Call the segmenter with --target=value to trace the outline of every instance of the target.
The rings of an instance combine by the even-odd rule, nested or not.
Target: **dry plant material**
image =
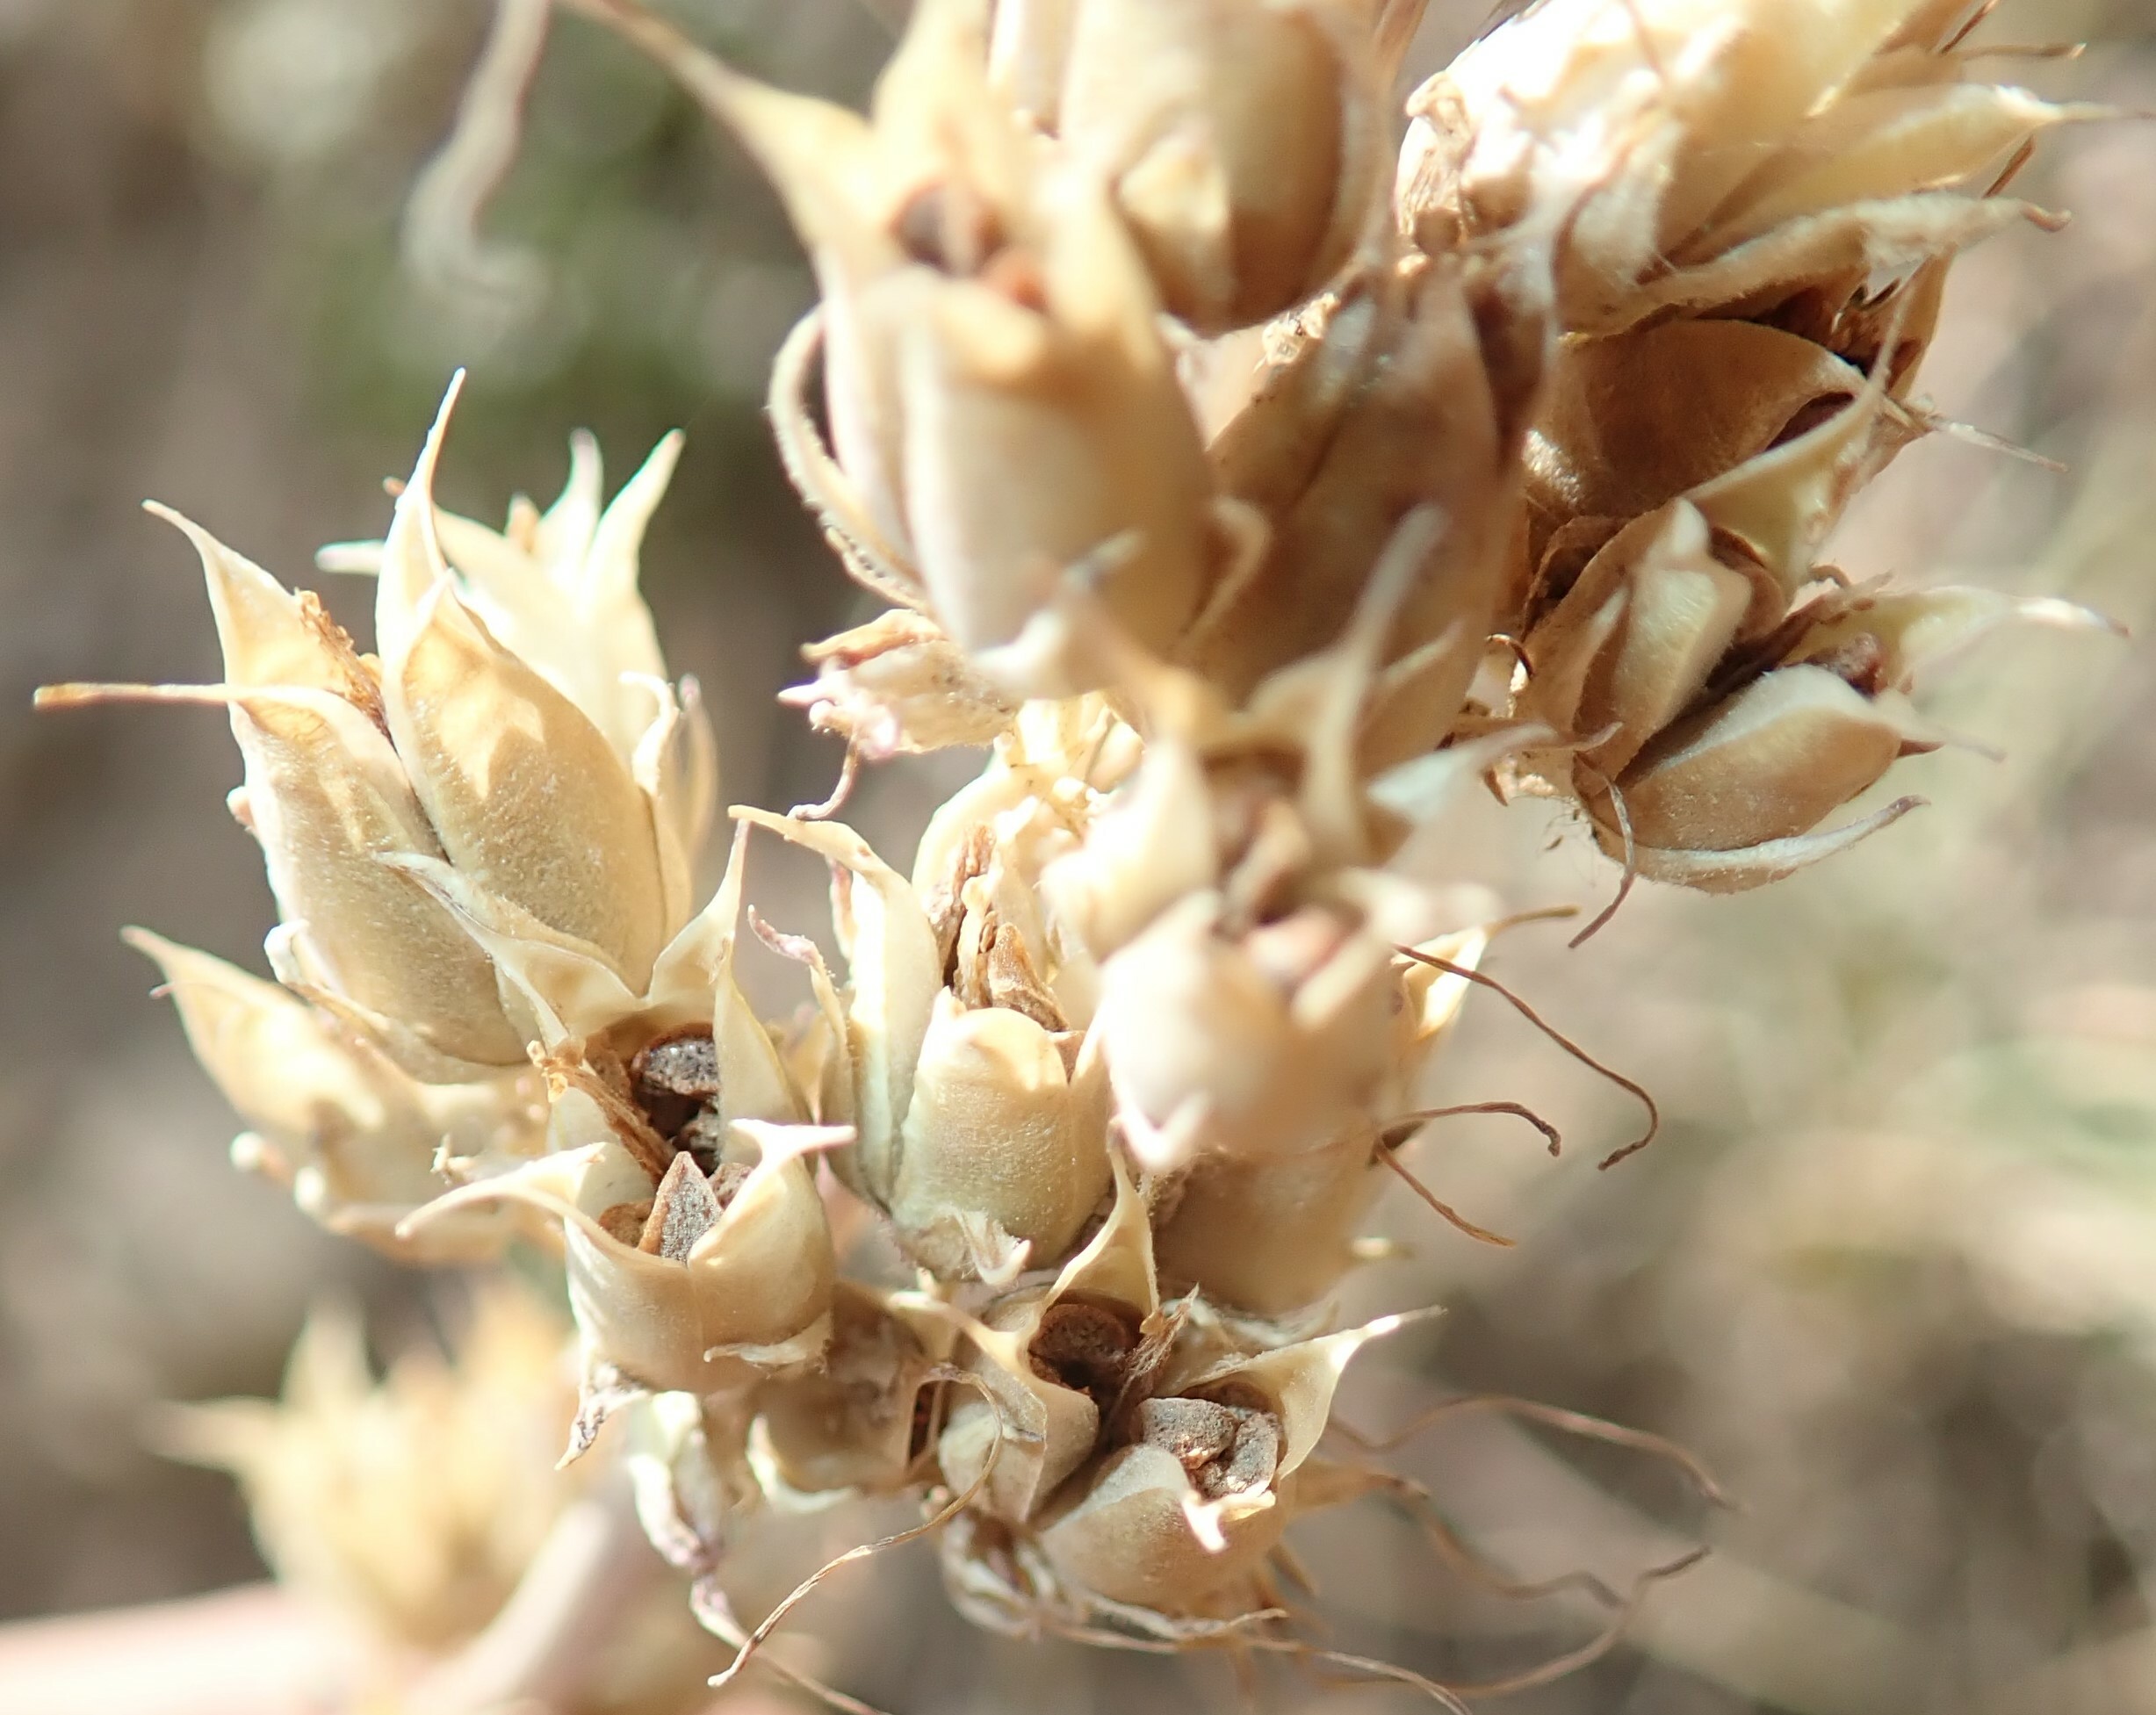
[[[917,0],[865,115],[746,77],[636,0],[564,0],[656,58],[769,174],[814,265],[822,300],[774,357],[770,414],[785,466],[847,571],[890,609],[806,651],[812,678],[782,698],[848,747],[832,799],[787,815],[739,806],[724,880],[699,909],[689,877],[719,800],[696,685],[670,680],[636,580],[639,542],[680,450],[671,436],[610,501],[588,436],[552,508],[518,500],[498,532],[435,504],[455,385],[378,542],[332,545],[321,565],[376,578],[376,652],[362,654],[321,609],[191,524],[225,659],[212,687],[54,687],[51,704],[124,697],[226,709],[247,771],[233,810],[261,845],[281,920],[267,942],[275,984],[144,933],[201,1060],[247,1122],[235,1157],[287,1183],[310,1215],[420,1261],[472,1259],[523,1233],[561,1248],[582,1386],[570,1456],[625,1414],[641,1517],[720,1638],[842,1708],[862,1706],[758,1650],[820,1579],[854,1558],[934,1533],[954,1602],[983,1625],[1144,1651],[1215,1649],[1402,1683],[1456,1709],[1454,1690],[1312,1643],[1291,1616],[1288,1523],[1400,1485],[1317,1453],[1345,1364],[1400,1317],[1333,1331],[1334,1291],[1366,1260],[1370,1206],[1395,1177],[1467,1238],[1501,1245],[1401,1158],[1421,1121],[1473,1112],[1555,1130],[1518,1100],[1427,1109],[1419,1085],[1472,988],[1494,989],[1568,1053],[1635,1094],[1658,1128],[1655,1103],[1479,969],[1502,912],[1488,891],[1421,880],[1395,860],[1475,784],[1562,798],[1624,874],[1603,924],[1640,881],[1727,890],[1770,882],[1888,825],[1917,800],[1843,808],[1943,740],[1910,699],[1941,658],[2004,621],[2098,623],[2064,602],[1864,582],[1821,558],[1856,493],[1937,422],[1915,391],[1954,256],[1994,231],[2049,218],[2006,190],[2040,133],[2094,114],[1992,83],[1964,6],[1922,0],[1549,0],[1510,11],[1409,100],[1398,156],[1388,98],[1420,0]],[[468,260],[530,84],[544,8],[505,0],[501,28],[413,223]],[[751,1629],[725,1603],[725,1546],[746,1516],[911,1494],[924,1522],[833,1562]],[[748,918],[800,969],[812,1004],[784,1030],[757,1018],[734,977],[751,837],[797,846],[829,866],[836,951]],[[834,818],[863,767],[964,745],[988,747],[986,767],[937,811],[905,871]],[[823,1164],[913,1271],[905,1286],[842,1267]],[[1590,1644],[1489,1691],[1538,1683],[1609,1648],[1648,1581],[1650,1571]]]

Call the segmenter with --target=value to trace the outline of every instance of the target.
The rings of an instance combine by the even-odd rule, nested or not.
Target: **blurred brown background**
[[[398,265],[400,201],[443,132],[487,19],[478,0],[0,0],[0,1618],[154,1599],[260,1574],[231,1486],[142,1451],[141,1415],[153,1401],[270,1389],[306,1303],[338,1291],[366,1300],[389,1344],[424,1323],[428,1286],[312,1231],[278,1194],[224,1164],[230,1121],[115,928],[136,921],[257,967],[270,906],[253,847],[221,807],[238,763],[215,713],[115,708],[32,718],[29,691],[46,680],[211,678],[216,653],[191,552],[135,501],[177,505],[288,580],[306,581],[319,543],[376,532],[451,367],[472,366],[442,486],[448,504],[494,518],[517,488],[552,497],[572,426],[598,430],[617,481],[666,428],[686,427],[689,450],[645,555],[645,582],[675,669],[698,674],[719,714],[728,797],[783,805],[823,796],[838,759],[772,705],[798,645],[861,612],[782,482],[757,416],[765,363],[811,288],[773,202],[744,161],[643,65],[573,19],[559,25],[491,231],[521,248],[533,288],[510,299],[424,287]],[[1583,1562],[1618,1575],[1705,1527],[1717,1556],[1653,1598],[1626,1648],[1518,1709],[1674,1715],[2156,1711],[2156,655],[2145,643],[2027,631],[1987,643],[1929,703],[1943,722],[2008,755],[1950,750],[1893,776],[1934,806],[1813,876],[1735,901],[1641,892],[1580,952],[1550,926],[1517,931],[1493,968],[1662,1099],[1669,1124],[1656,1149],[1606,1178],[1592,1164],[1635,1122],[1627,1101],[1480,1000],[1435,1095],[1533,1101],[1567,1131],[1554,1164],[1497,1121],[1460,1122],[1422,1147],[1439,1193],[1520,1244],[1481,1251],[1402,1203],[1386,1215],[1417,1255],[1359,1279],[1348,1308],[1447,1308],[1355,1380],[1346,1411],[1374,1430],[1455,1388],[1525,1394],[1673,1435],[1710,1459],[1743,1510],[1705,1520],[1663,1467],[1472,1420],[1433,1430],[1402,1456],[1510,1566],[1541,1575]],[[2156,588],[2156,131],[2130,121],[2051,137],[2025,184],[2078,220],[2062,236],[2016,230],[1961,263],[1927,387],[1947,414],[2068,465],[2066,475],[1943,436],[1916,447],[1869,494],[1836,548],[1851,572],[2073,594],[2149,633]],[[941,1611],[926,1560],[860,1574],[811,1624],[848,1687],[914,1710],[1233,1705],[1224,1672],[977,1645]],[[1478,1596],[1397,1525],[1367,1518],[1312,1529],[1306,1553],[1352,1646],[1475,1679],[1585,1634],[1582,1617]],[[703,0],[677,9],[739,62],[796,86],[857,99],[889,39],[855,0]],[[1995,40],[2090,40],[2087,59],[2026,68],[2039,89],[2156,110],[2156,4],[2026,0],[1988,27]],[[1616,878],[1578,837],[1525,806],[1472,808],[1431,862],[1495,882],[1517,905],[1602,901]],[[856,818],[897,857],[963,762],[873,778]],[[789,927],[816,925],[816,877],[766,860],[754,890]],[[1434,64],[1481,20],[1439,0],[1422,47]],[[356,623],[365,593],[329,592]]]

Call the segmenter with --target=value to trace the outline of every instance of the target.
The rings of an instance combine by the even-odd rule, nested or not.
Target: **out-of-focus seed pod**
[[[1042,888],[1060,918],[1096,956],[1107,956],[1131,940],[1166,908],[1192,891],[1213,887],[1220,877],[1221,858],[1209,783],[1200,759],[1189,745],[1165,733],[1152,740],[1131,783],[1086,830],[1083,844],[1043,871]]]
[[[889,598],[919,602],[975,663],[1019,695],[1068,695],[1100,669],[1078,657],[1055,607],[1065,577],[1083,566],[1115,620],[1147,645],[1164,649],[1195,614],[1211,577],[1210,492],[1199,443],[1157,322],[1157,303],[1142,261],[1095,176],[1049,165],[987,81],[983,9],[967,0],[923,0],[875,96],[873,120],[746,80],[646,17],[630,25],[743,141],[771,176],[809,249],[822,288],[826,384],[841,495],[811,470],[824,457],[794,400],[777,400],[788,454],[858,573]]]
[[[1255,1158],[1231,1153],[1201,1157],[1189,1164],[1157,1225],[1155,1243],[1161,1278],[1173,1290],[1194,1289],[1211,1302],[1245,1315],[1278,1319],[1314,1307],[1366,1253],[1357,1231],[1391,1175],[1375,1158],[1388,1113],[1380,1113],[1376,1124],[1359,1126],[1324,1146],[1292,1156]],[[1425,963],[1410,963],[1400,975],[1403,1003],[1395,1019],[1394,1059],[1383,1100],[1391,1113],[1411,1107],[1419,1075],[1457,1020],[1470,986],[1468,980]],[[1475,929],[1429,940],[1417,949],[1472,970],[1489,945],[1489,931]]]
[[[1529,629],[1522,645],[1530,677],[1515,712],[1591,745],[1560,755],[1547,767],[1562,778],[1576,758],[1600,778],[1615,778],[1644,746],[1692,704],[1736,638],[1755,600],[1756,582],[1714,558],[1708,529],[1695,508],[1680,500],[1627,524],[1596,555],[1547,616]]]
[[[1085,0],[991,0],[991,21],[987,57],[991,86],[1011,104],[1020,119],[1050,133],[1058,126],[1075,14]]]
[[[1842,848],[1914,804],[1907,799],[1845,830],[1813,833],[1823,818],[1876,782],[1897,758],[1937,746],[1891,695],[1870,698],[1824,667],[1799,665],[1771,671],[1726,701],[1676,724],[1646,748],[1616,782],[1631,832],[1629,851],[1606,789],[1588,800],[1604,850],[1633,863],[1640,874],[1719,891],[1761,884]]]
[[[993,1457],[977,1505],[1004,1521],[1020,1524],[1034,1515],[1064,1479],[1094,1452],[1105,1422],[1161,1355],[1148,1345],[1161,1331],[1150,1229],[1144,1204],[1118,1165],[1114,1203],[1100,1230],[1049,1286],[1009,1293],[988,1308],[980,1322],[966,1325],[965,1362],[986,1394],[956,1394],[937,1448],[946,1481],[963,1490],[979,1481]]]
[[[1356,1351],[1401,1323],[1389,1316],[1365,1326],[1216,1367],[1144,1402],[1131,1416],[1132,1440],[1109,1452],[1061,1495],[1036,1527],[1043,1556],[1068,1587],[1095,1599],[1170,1616],[1212,1612],[1225,1594],[1251,1581],[1296,1510],[1296,1477],[1323,1431],[1339,1376]]]
[[[644,533],[666,490],[681,449],[679,432],[662,438],[638,472],[603,507],[602,465],[595,440],[581,432],[572,437],[570,471],[561,495],[542,514],[519,496],[502,532],[437,508],[433,518],[442,551],[458,578],[458,594],[498,642],[574,703],[602,731],[653,802],[669,868],[670,892],[686,890],[687,871],[708,828],[717,794],[715,741],[694,679],[672,683],[638,583]],[[384,544],[363,542],[331,545],[316,557],[325,570],[380,573]],[[687,916],[686,904],[670,901],[673,921]]]
[[[384,722],[450,864],[475,887],[528,913],[548,929],[589,945],[633,987],[642,986],[673,927],[652,805],[622,757],[579,705],[500,643],[458,594],[435,536],[431,485],[446,422],[447,401],[411,480],[399,498],[378,581],[376,616]]]
[[[1107,1087],[1098,1053],[1082,1053],[1039,972],[1047,952],[1023,909],[996,910],[999,870],[991,854],[948,901],[953,924],[948,952],[913,886],[879,860],[849,828],[742,811],[739,815],[823,856],[851,876],[852,932],[846,940],[850,981],[843,998],[821,982],[821,997],[843,1050],[837,1073],[844,1106],[826,1110],[858,1127],[858,1142],[839,1158],[852,1184],[891,1215],[908,1254],[943,1279],[1008,1279],[1024,1265],[1043,1266],[1064,1256],[1108,1189]]]
[[[1865,376],[1807,338],[1742,321],[1668,322],[1609,338],[1565,341],[1553,365],[1548,393],[1529,437],[1527,495],[1532,516],[1530,551],[1539,559],[1552,536],[1576,519],[1632,520],[1687,494],[1776,573],[1785,598],[1811,574],[1811,558],[1857,488],[1920,431],[1889,402],[1867,395]]]
[[[1378,220],[1388,140],[1367,0],[1079,0],[1072,18],[1056,126],[1076,159],[1106,177],[1145,256],[1165,308],[1206,335],[1253,324],[1287,309],[1323,285]]]
[[[1612,9],[1595,0],[1548,0],[1491,32],[1418,90],[1395,193],[1404,229],[1428,251],[1502,237],[1548,256],[1563,327],[1610,330],[1670,307],[1698,313],[1851,275],[1892,276],[1958,249],[2033,213],[2027,205],[1983,196],[1982,177],[2043,127],[2092,111],[2050,106],[2021,91],[1962,81],[1973,56],[1951,44],[1951,25],[1918,25],[1913,0],[1662,0]]]
[[[724,1597],[714,1581],[741,1522],[759,1512],[765,1500],[748,1458],[746,1444],[751,1410],[739,1394],[663,1393],[639,1399],[627,1409],[625,1465],[639,1524],[660,1556],[693,1581],[691,1603],[700,1613],[708,1602],[724,1611]]]
[[[1145,1166],[1159,1171],[1212,1149],[1259,1157],[1316,1147],[1338,1132],[1374,1096],[1388,1070],[1395,984],[1388,946],[1341,908],[1311,905],[1233,938],[1222,933],[1222,903],[1218,895],[1199,893],[1173,906],[1105,963],[1099,1028],[1122,1105],[1149,1121],[1156,1135],[1133,1141]]]
[[[438,1157],[480,1158],[497,1167],[536,1154],[544,1141],[546,1109],[536,1080],[529,1072],[457,1087],[420,1084],[362,1039],[284,990],[208,955],[135,928],[125,938],[161,968],[196,1057],[249,1128],[233,1141],[234,1164],[289,1186],[299,1208],[333,1231],[357,1236],[407,1259],[437,1262],[484,1257],[496,1252],[516,1229],[497,1210],[474,1211],[401,1242],[394,1235],[399,1221],[444,1189],[435,1166]]]
[[[1953,657],[2004,623],[2030,623],[2077,631],[2119,631],[2112,622],[2087,608],[2051,597],[2017,597],[1986,588],[1947,585],[1929,590],[1893,592],[1871,588],[1833,590],[1792,618],[1785,664],[1823,666],[1867,692],[1911,692],[1920,674]]]
[[[1209,450],[1222,489],[1264,517],[1271,532],[1262,559],[1183,647],[1183,658],[1237,702],[1275,670],[1315,654],[1341,637],[1383,558],[1418,508],[1433,515],[1411,578],[1390,621],[1381,659],[1402,683],[1385,688],[1387,707],[1373,713],[1365,741],[1373,768],[1431,749],[1452,727],[1490,630],[1505,569],[1518,492],[1518,440],[1503,428],[1463,266],[1448,262],[1399,277],[1386,272],[1347,286],[1314,334],[1302,338]]]
[[[1016,704],[977,672],[962,652],[924,615],[896,609],[863,625],[804,649],[804,654],[818,672],[814,682],[781,693],[780,702],[805,710],[811,727],[843,737],[861,760],[873,761],[955,746],[986,746],[1007,731],[1016,713]]]
[[[561,1373],[559,1313],[507,1278],[493,1277],[474,1293],[469,1321],[445,1354],[422,1344],[400,1355],[378,1381],[357,1318],[327,1310],[311,1315],[290,1357],[280,1401],[238,1399],[159,1411],[151,1431],[162,1449],[181,1458],[231,1470],[240,1478],[258,1543],[282,1580],[400,1648],[442,1652],[481,1631],[509,1597],[580,1482],[554,1468],[559,1437],[574,1403]]]
[[[1357,1232],[1388,1176],[1375,1164],[1376,1135],[1360,1128],[1345,1138],[1294,1156],[1255,1160],[1223,1154],[1193,1162],[1157,1240],[1163,1279],[1201,1291],[1208,1300],[1251,1315],[1280,1318],[1319,1301],[1358,1261]]]
[[[921,1394],[953,1342],[948,1323],[870,1289],[841,1280],[834,1293],[833,1339],[819,1372],[765,1385],[755,1395],[751,1448],[762,1492],[778,1504],[821,1505],[847,1495],[882,1495],[898,1492],[918,1474],[932,1423]]]

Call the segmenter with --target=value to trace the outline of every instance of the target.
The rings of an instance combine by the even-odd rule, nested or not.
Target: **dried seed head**
[[[817,1128],[738,1123],[762,1146],[762,1158],[725,1202],[686,1153],[676,1156],[660,1183],[619,1140],[603,1110],[585,1093],[573,1089],[555,1093],[555,1131],[558,1150],[521,1169],[453,1191],[407,1224],[414,1229],[458,1208],[507,1200],[524,1203],[562,1221],[573,1310],[583,1338],[588,1393],[609,1371],[641,1390],[713,1393],[812,1363],[826,1344],[835,1264],[822,1204],[801,1155],[832,1140]]]
[[[999,1299],[968,1332],[966,1364],[988,1396],[956,1395],[937,1448],[946,1481],[963,1489],[979,1478],[993,1451],[994,1461],[978,1505],[1013,1524],[1030,1518],[1062,1481],[1091,1455],[1127,1384],[1152,1358],[1146,1342],[1160,1328],[1150,1223],[1143,1203],[1119,1167],[1114,1203],[1102,1229],[1049,1286],[1028,1288]]]
[[[1306,1308],[1323,1298],[1358,1261],[1355,1242],[1361,1224],[1388,1176],[1374,1161],[1373,1138],[1366,1132],[1294,1156],[1254,1160],[1228,1155],[1203,1157],[1191,1165],[1156,1242],[1164,1279],[1203,1293],[1208,1301],[1255,1315],[1279,1318]]]
[[[1201,1156],[1188,1164],[1158,1220],[1155,1243],[1163,1279],[1240,1313],[1265,1318],[1287,1318],[1316,1305],[1366,1253],[1358,1236],[1361,1222],[1390,1176],[1374,1156],[1381,1136],[1375,1124],[1361,1124],[1316,1148],[1291,1155],[1253,1157],[1237,1151]],[[1470,987],[1469,980],[1426,963],[1402,962],[1395,966],[1400,1000],[1392,1022],[1391,1061],[1374,1108],[1380,1118],[1406,1111],[1431,1057],[1457,1020]],[[1417,950],[1471,971],[1489,945],[1489,931],[1475,929],[1426,940]],[[1461,899],[1461,909],[1486,908],[1489,901]]]
[[[1857,485],[1882,466],[1915,432],[1900,414],[1859,401],[1866,388],[1864,374],[1807,338],[1747,321],[1719,321],[1669,322],[1602,339],[1567,342],[1553,366],[1549,390],[1529,440],[1530,551],[1538,559],[1553,535],[1576,518],[1628,520],[1654,511],[1681,494],[1698,494],[1712,517],[1718,497],[1735,487],[1757,491],[1761,497],[1741,532],[1762,561],[1793,538],[1813,549],[1823,540]],[[1831,433],[1836,479],[1822,491],[1796,477],[1792,467],[1811,468],[1792,445],[1817,430]],[[1777,503],[1792,517],[1770,523],[1763,508]],[[1796,582],[1810,575],[1809,558],[1797,558]]]
[[[826,1342],[836,1260],[806,1153],[846,1141],[852,1134],[798,1124],[804,1109],[770,1037],[749,1009],[732,976],[747,841],[742,829],[719,892],[657,961],[650,990],[640,1001],[590,955],[536,937],[516,942],[473,922],[547,1024],[551,1154],[513,1172],[480,1179],[439,1199],[406,1223],[414,1231],[457,1210],[505,1201],[530,1206],[563,1222],[572,1308],[583,1339],[588,1399],[579,1447],[595,1431],[610,1375],[632,1390],[715,1392],[813,1361]],[[591,1026],[590,1038],[567,1034],[565,1018]]]
[[[233,1142],[234,1162],[289,1185],[300,1208],[324,1225],[415,1260],[443,1261],[483,1257],[496,1253],[518,1225],[494,1210],[476,1210],[404,1241],[395,1236],[398,1222],[443,1191],[436,1159],[484,1160],[495,1169],[536,1154],[544,1142],[544,1106],[530,1073],[455,1087],[419,1084],[367,1042],[286,991],[212,956],[133,929],[126,939],[159,964],[197,1057],[249,1128]]]
[[[224,656],[233,728],[247,767],[246,783],[233,799],[234,812],[260,844],[284,926],[270,938],[271,961],[280,977],[363,1026],[380,1023],[377,1039],[417,1076],[454,1083],[523,1063],[523,1032],[506,1014],[489,962],[449,913],[379,860],[386,854],[439,859],[443,852],[385,728],[383,700],[375,669],[306,595],[287,593],[272,577],[176,515],[166,515],[189,535],[201,558]]]
[[[758,85],[676,40],[665,50],[679,72],[769,170],[815,262],[824,299],[825,369],[833,444],[847,494],[818,489],[831,530],[878,564],[869,580],[886,594],[915,596],[989,677],[1021,694],[1067,694],[1100,670],[1080,656],[1056,608],[1065,578],[1083,567],[1115,618],[1142,640],[1164,648],[1195,612],[1211,573],[1203,455],[1155,320],[1157,306],[1142,261],[1096,178],[1078,171],[1049,171],[986,79],[986,40],[976,7],[933,0],[916,8],[904,43],[877,86],[873,120]]]
[[[1949,45],[1950,25],[1917,25],[1914,0],[1840,0],[1823,8],[1807,0],[1659,0],[1613,9],[1592,0],[1550,0],[1492,32],[1417,92],[1395,193],[1405,230],[1431,251],[1497,234],[1549,254],[1566,328],[1623,326],[1665,306],[1698,311],[1867,269],[1888,275],[1951,251],[2028,213],[2021,205],[1975,198],[1961,191],[2044,126],[2078,115],[2015,91],[1963,81],[1971,57]]]
[[[1631,860],[1642,874],[1722,891],[1759,884],[1840,848],[1845,840],[1811,832],[1823,818],[1877,781],[1898,757],[1937,746],[1890,697],[1870,698],[1820,666],[1797,666],[1771,671],[1727,700],[1673,726],[1643,751],[1616,782],[1630,826],[1630,851],[1606,790],[1588,803],[1605,851]]]
[[[1694,703],[1736,639],[1761,585],[1714,558],[1708,528],[1696,508],[1681,500],[1637,520],[1617,533],[1590,561],[1547,615],[1527,628],[1522,648],[1529,675],[1514,712],[1590,746],[1543,760],[1530,753],[1521,765],[1565,782],[1580,764],[1583,782],[1615,777],[1645,746]]]
[[[1518,496],[1518,430],[1494,390],[1467,270],[1450,263],[1408,271],[1381,270],[1358,279],[1317,311],[1260,383],[1253,400],[1218,436],[1209,453],[1222,490],[1261,516],[1267,527],[1260,558],[1182,649],[1194,668],[1240,701],[1268,676],[1337,644],[1365,602],[1388,553],[1399,554],[1410,515],[1426,508],[1431,522],[1415,536],[1413,557],[1383,616],[1374,662],[1395,672],[1360,739],[1374,767],[1430,750],[1453,724],[1495,614]]]

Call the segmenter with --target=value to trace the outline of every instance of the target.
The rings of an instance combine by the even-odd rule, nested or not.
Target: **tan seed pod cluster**
[[[1839,829],[1820,825],[1904,756],[1938,742],[1867,665],[1876,648],[1793,659],[1790,640],[1842,612],[1841,574],[1821,562],[1822,546],[1857,489],[1934,422],[1913,391],[1953,256],[1971,243],[2043,212],[2001,194],[2040,131],[2093,113],[1987,81],[1967,6],[1901,0],[1716,4],[1549,0],[1495,30],[1417,91],[1396,191],[1403,233],[1425,250],[1507,250],[1546,277],[1555,338],[1528,443],[1511,609],[1502,623],[1521,657],[1511,713],[1551,724],[1566,747],[1522,768],[1523,783],[1579,801],[1604,847],[1640,875],[1719,890],[1756,885],[1842,849],[1914,805],[1907,798]]]
[[[573,1454],[622,1410],[641,1520],[743,1665],[790,1604],[752,1633],[725,1604],[725,1552],[748,1513],[913,1494],[963,1611],[1007,1632],[1310,1654],[1280,1617],[1290,1521],[1395,1482],[1320,1450],[1345,1363],[1400,1316],[1339,1331],[1336,1295],[1353,1268],[1386,1253],[1363,1229],[1422,1122],[1421,1084],[1502,920],[1496,899],[1417,868],[1463,785],[1561,796],[1630,872],[1708,890],[1754,886],[1843,847],[1908,806],[1828,825],[1899,759],[1943,742],[1908,701],[1931,662],[2005,619],[2090,623],[2065,603],[1857,583],[1821,558],[1855,492],[1935,421],[1914,389],[1956,253],[2036,212],[2002,194],[2033,137],[2084,112],[1990,83],[1949,0],[1542,0],[1508,17],[1410,98],[1398,156],[1388,93],[1421,0],[919,0],[865,116],[743,76],[633,0],[573,0],[667,64],[768,171],[810,255],[822,301],[775,357],[771,414],[785,466],[849,572],[891,609],[808,650],[815,678],[783,697],[849,747],[833,802],[783,816],[742,805],[725,880],[699,912],[687,877],[715,792],[694,686],[670,687],[635,580],[639,538],[676,454],[669,439],[609,505],[588,442],[552,509],[519,503],[498,532],[434,508],[439,422],[382,543],[325,550],[324,565],[377,576],[377,654],[193,527],[227,657],[226,704],[249,771],[238,808],[263,846],[279,906],[275,988],[152,938],[198,1053],[252,1128],[244,1149],[326,1221],[422,1255],[461,1254],[516,1226],[559,1236],[582,1375]],[[833,816],[862,764],[970,745],[990,753],[899,868]],[[825,861],[839,959],[746,910],[751,835]],[[756,1017],[735,974],[744,927],[798,965],[810,1003],[785,1030]]]

